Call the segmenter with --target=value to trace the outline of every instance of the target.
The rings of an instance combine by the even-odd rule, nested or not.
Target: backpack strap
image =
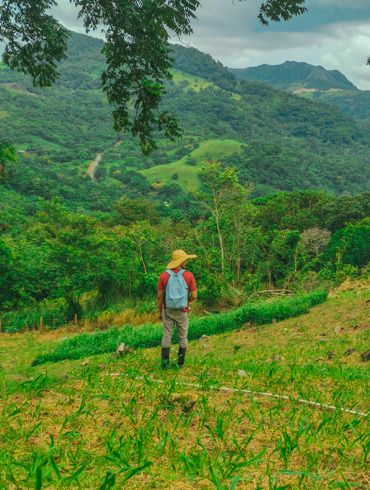
[[[174,273],[173,270],[166,270],[165,272],[169,274],[170,276],[174,276],[177,275],[182,276],[186,271],[185,269],[181,269],[178,273]]]

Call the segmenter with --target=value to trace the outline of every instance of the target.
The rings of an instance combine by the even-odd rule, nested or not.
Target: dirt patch
[[[2,85],[11,90],[15,92],[33,96],[34,97],[39,97],[37,94],[30,92],[19,84],[15,83],[3,83]]]

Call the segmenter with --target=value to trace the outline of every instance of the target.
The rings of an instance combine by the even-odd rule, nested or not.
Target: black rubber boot
[[[188,349],[180,347],[179,346],[178,357],[177,364],[179,368],[183,368],[185,359],[186,351]]]
[[[162,346],[161,351],[161,368],[164,370],[168,368],[169,364],[169,360],[170,348],[163,348]]]

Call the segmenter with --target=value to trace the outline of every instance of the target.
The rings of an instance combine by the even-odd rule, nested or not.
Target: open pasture
[[[158,367],[159,349],[140,350],[115,360],[108,353],[83,360],[68,361],[31,368],[31,362],[39,354],[53,349],[68,332],[32,333],[1,336],[0,469],[0,488],[5,489],[146,489],[173,489],[262,490],[305,489],[370,489],[369,364],[362,361],[361,354],[370,348],[370,291],[341,292],[303,316],[259,327],[248,325],[238,330],[192,342],[184,369],[162,372]],[[220,390],[222,386],[289,397],[285,398]],[[354,411],[358,414],[301,403],[298,398]]]
[[[214,140],[203,141],[199,143],[199,147],[180,159],[165,165],[159,165],[142,171],[143,175],[152,183],[158,181],[169,185],[175,181],[171,178],[175,172],[178,176],[178,181],[176,178],[176,182],[184,191],[194,191],[198,189],[200,184],[199,176],[199,172],[204,162],[204,159],[217,159],[230,156],[241,151],[242,144],[236,140],[232,140],[212,139]],[[188,159],[193,160],[194,164],[189,166]]]

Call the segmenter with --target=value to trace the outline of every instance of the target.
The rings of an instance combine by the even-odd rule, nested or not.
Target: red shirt
[[[182,278],[183,277],[188,287],[190,292],[192,292],[196,291],[196,284],[195,279],[192,273],[186,270],[183,274]],[[165,291],[167,286],[170,275],[166,272],[163,272],[159,277],[157,290],[160,291]],[[171,270],[175,273],[178,273],[181,269],[182,268],[176,268]],[[182,309],[182,311],[186,312],[190,308],[186,307],[188,308]],[[165,299],[164,297],[164,308],[166,308]]]

